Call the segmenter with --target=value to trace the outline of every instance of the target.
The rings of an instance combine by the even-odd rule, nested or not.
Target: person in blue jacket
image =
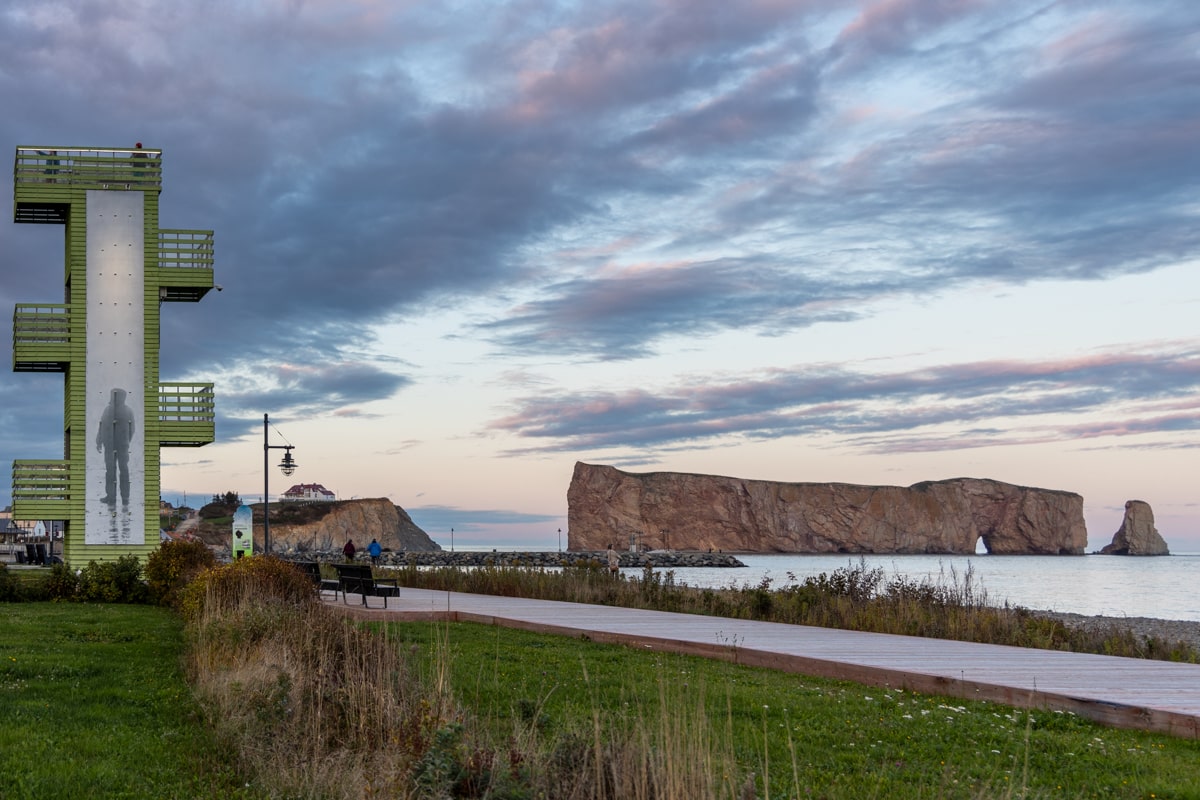
[[[378,560],[382,552],[382,548],[376,539],[372,539],[367,549],[373,565],[378,565]]]

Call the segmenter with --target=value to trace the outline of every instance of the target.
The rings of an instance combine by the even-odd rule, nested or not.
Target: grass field
[[[220,747],[203,725],[180,667],[182,625],[176,615],[164,609],[142,606],[85,604],[0,603],[0,796],[7,800],[55,798],[133,798],[254,797],[229,767],[234,755]]]
[[[306,578],[269,559],[252,559],[225,568],[235,582],[211,584],[206,603],[185,632],[175,613],[146,606],[67,603],[0,603],[0,798],[383,797],[433,798],[682,800],[780,798],[1200,798],[1200,742],[1104,728],[1065,713],[1017,711],[1007,707],[811,678],[695,658],[468,623],[372,623],[373,636],[314,600]],[[184,644],[195,685],[184,682]]]
[[[388,635],[418,648],[433,671],[448,663],[454,694],[500,740],[518,730],[545,740],[593,740],[595,726],[640,731],[653,740],[655,730],[670,729],[656,747],[679,747],[691,727],[703,726],[715,756],[731,755],[741,772],[737,785],[754,772],[757,797],[896,798],[1090,797],[1110,798],[1200,797],[1200,742],[1101,727],[1066,713],[1017,711],[1007,707],[808,678],[691,657],[637,651],[580,640],[473,624],[406,623],[389,625]],[[727,796],[738,797],[736,784]]]

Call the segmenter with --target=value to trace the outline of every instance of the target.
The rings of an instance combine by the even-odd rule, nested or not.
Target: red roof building
[[[313,483],[314,484],[300,484],[294,485],[283,493],[280,497],[281,501],[331,502],[336,500],[336,495],[321,485]]]

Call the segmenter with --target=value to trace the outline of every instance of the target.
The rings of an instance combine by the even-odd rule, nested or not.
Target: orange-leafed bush
[[[238,560],[202,571],[183,590],[179,606],[186,620],[193,620],[205,615],[220,614],[227,610],[234,610],[248,603],[279,602],[289,604],[318,603],[316,588],[309,576],[289,562],[270,556],[258,556]]]
[[[216,565],[216,560],[208,546],[199,541],[174,540],[165,542],[148,557],[145,567],[145,575],[152,601],[164,605],[178,607],[184,587],[201,572]]]

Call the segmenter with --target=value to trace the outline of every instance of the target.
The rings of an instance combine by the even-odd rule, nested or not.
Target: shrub
[[[50,599],[58,601],[75,599],[79,586],[79,578],[66,564],[57,563],[52,566],[50,575],[45,582],[45,588]]]
[[[309,576],[291,563],[272,556],[258,556],[239,559],[227,564],[205,570],[186,586],[180,596],[179,607],[186,620],[195,620],[206,614],[221,614],[223,610],[237,608],[251,598],[256,602],[266,601],[299,604],[317,601],[316,587]]]
[[[18,585],[15,577],[10,573],[5,564],[0,564],[0,602],[11,602],[18,599]]]
[[[163,542],[147,559],[145,573],[151,601],[164,605],[178,607],[184,587],[201,572],[216,565],[216,560],[208,546],[200,541],[172,541]]]
[[[148,596],[148,589],[142,579],[142,566],[137,556],[130,554],[110,562],[91,562],[80,572],[77,598],[82,602],[145,603]]]

